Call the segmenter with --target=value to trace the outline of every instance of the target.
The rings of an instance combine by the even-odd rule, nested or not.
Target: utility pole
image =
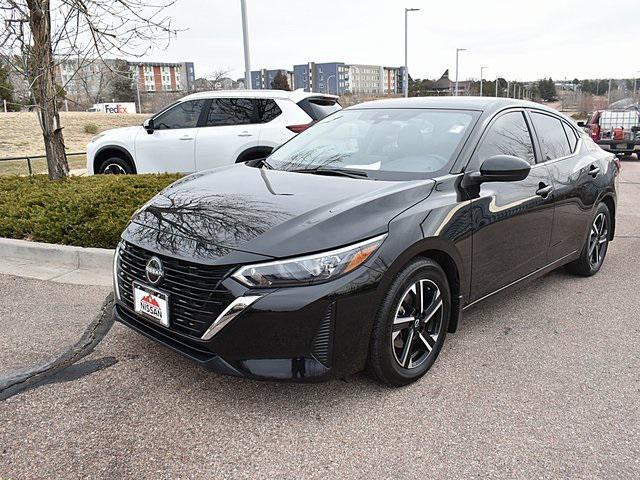
[[[507,80],[506,91],[506,96],[507,98],[510,97],[510,81]]]
[[[405,48],[404,68],[403,83],[404,97],[407,98],[408,96],[409,85],[408,84],[409,79],[408,70],[408,13],[411,12],[418,11],[421,9],[413,8],[405,8],[405,14],[404,18],[405,28],[404,32]]]
[[[458,74],[459,56],[459,52],[463,51],[467,51],[466,50],[465,48],[457,48],[456,51],[456,63],[455,84],[455,89],[454,96],[458,96]]]
[[[484,66],[481,66],[480,69],[480,96],[483,96],[483,71],[488,67]]]
[[[245,72],[245,89],[252,89],[251,80],[251,75],[250,58],[249,45],[248,24],[246,2],[246,0],[241,0],[242,27],[243,31],[244,56]]]
[[[611,86],[612,84],[611,77],[608,82],[608,106],[610,105],[611,101]]]
[[[498,85],[499,81],[498,79],[498,75],[496,75],[495,88],[495,97],[498,97]]]

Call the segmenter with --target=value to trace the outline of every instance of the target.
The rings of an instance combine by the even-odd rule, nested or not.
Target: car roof
[[[434,97],[420,97],[396,98],[370,101],[358,104],[347,108],[348,109],[383,108],[428,108],[472,110],[486,112],[491,112],[500,110],[510,107],[519,107],[534,108],[556,114],[565,117],[559,112],[551,108],[538,103],[522,100],[500,97],[457,96],[459,97],[448,96]]]
[[[337,100],[338,96],[321,93],[311,92],[307,92],[301,89],[292,91],[276,90],[239,90],[221,90],[201,92],[188,95],[180,99],[180,101],[199,99],[220,98],[218,97],[233,98],[258,98],[281,99],[287,99],[296,102],[296,103],[306,98],[315,97],[320,97],[329,98]]]

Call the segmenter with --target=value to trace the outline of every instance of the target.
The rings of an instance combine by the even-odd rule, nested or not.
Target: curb
[[[23,259],[39,263],[52,264],[99,273],[111,272],[114,252],[112,249],[92,248],[34,242],[23,240],[0,238],[0,250],[2,256],[19,259]]]

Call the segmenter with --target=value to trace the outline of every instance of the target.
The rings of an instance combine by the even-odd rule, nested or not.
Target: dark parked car
[[[602,150],[566,116],[535,103],[504,99],[461,97],[383,100],[361,104],[333,114],[278,148],[268,158],[194,174],[171,185],[135,214],[123,235],[115,256],[116,318],[135,330],[220,373],[263,379],[314,381],[340,377],[365,369],[387,385],[401,386],[420,378],[433,364],[447,335],[460,327],[465,309],[500,291],[564,265],[577,275],[593,275],[601,268],[615,228],[617,166],[613,155]]]

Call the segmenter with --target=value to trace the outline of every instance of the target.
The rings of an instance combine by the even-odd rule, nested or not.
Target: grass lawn
[[[105,175],[86,177],[73,177],[57,181],[49,181],[45,175],[27,176],[0,176],[0,237],[91,247],[114,248],[122,232],[134,211],[169,184],[181,177],[176,174],[158,175]]]
[[[8,157],[44,154],[43,138],[37,117],[35,112],[0,112],[0,158]],[[86,125],[94,125],[98,126],[98,132],[113,128],[135,125],[139,125],[151,115],[145,114],[115,115],[93,112],[61,112],[61,121],[63,128],[63,134],[68,153],[85,151],[86,145],[94,135],[84,131]]]
[[[29,175],[28,166],[26,160],[14,160],[10,161],[0,161],[0,175]],[[81,155],[67,156],[70,170],[82,169],[86,168],[86,155]],[[32,170],[34,174],[47,174],[47,167],[46,158],[31,160]]]

